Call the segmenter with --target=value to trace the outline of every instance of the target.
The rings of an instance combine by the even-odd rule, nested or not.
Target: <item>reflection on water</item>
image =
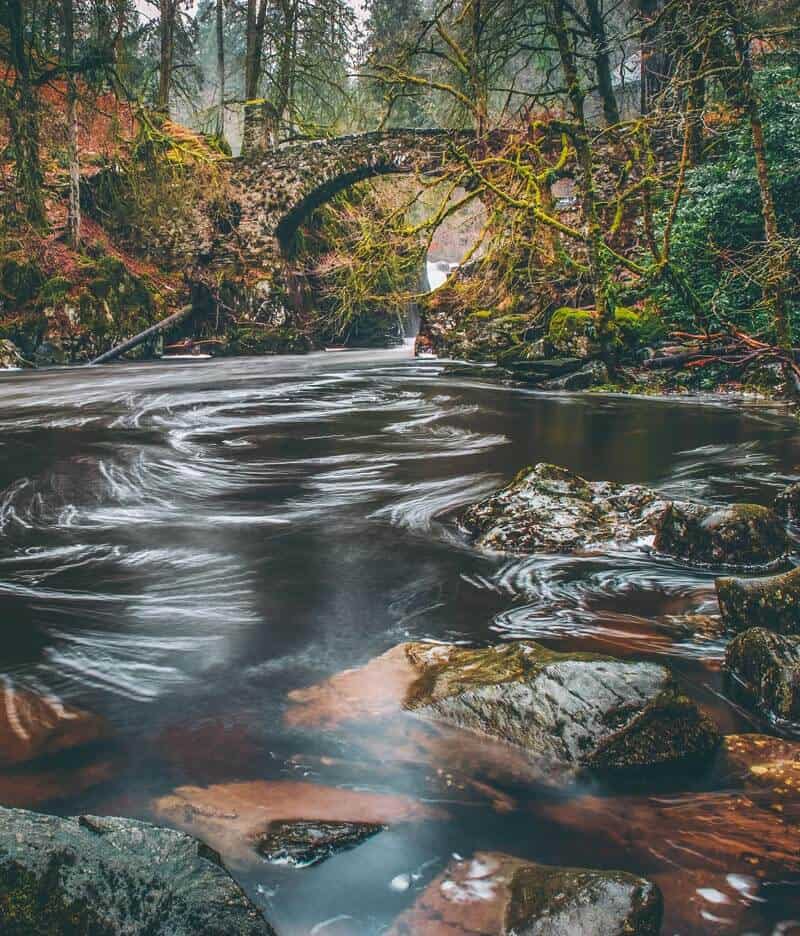
[[[510,561],[472,551],[454,521],[457,510],[535,461],[554,461],[590,478],[646,483],[675,496],[717,501],[764,500],[799,471],[800,451],[795,426],[771,411],[588,396],[552,396],[486,383],[478,369],[449,374],[444,364],[409,360],[406,351],[146,365],[8,375],[0,377],[0,585],[5,637],[0,665],[7,690],[32,692],[107,718],[112,737],[78,753],[64,752],[46,777],[39,765],[0,772],[0,800],[66,813],[82,810],[171,819],[167,804],[191,790],[224,814],[225,800],[237,795],[242,823],[267,801],[292,802],[301,814],[331,800],[330,788],[343,790],[390,821],[397,803],[418,803],[386,832],[312,869],[291,872],[255,862],[238,876],[283,933],[379,933],[443,869],[453,852],[502,851],[547,862],[620,867],[657,876],[669,897],[666,932],[767,932],[800,912],[793,874],[772,865],[761,872],[739,856],[679,858],[695,834],[689,829],[667,849],[635,839],[677,814],[694,823],[697,809],[658,805],[647,791],[579,787],[558,793],[528,774],[513,757],[391,715],[376,726],[334,729],[285,721],[288,693],[355,666],[410,638],[466,641],[535,638],[554,646],[652,657],[672,664],[685,686],[731,732],[760,728],[727,700],[719,671],[725,641],[714,625],[713,576],[635,550],[602,556],[546,556]],[[711,796],[721,781],[711,776],[660,778],[666,796]],[[703,903],[703,894],[722,894],[725,914]]]

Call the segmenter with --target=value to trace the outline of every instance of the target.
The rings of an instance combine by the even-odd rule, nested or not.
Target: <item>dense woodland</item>
[[[642,361],[657,343],[675,348],[661,372],[680,372],[683,382],[751,379],[796,386],[800,256],[800,67],[797,4],[790,0],[463,0],[367,0],[362,10],[342,0],[160,0],[158,4],[123,0],[6,0],[0,30],[2,135],[0,261],[0,331],[8,357],[39,364],[86,359],[191,301],[205,310],[191,327],[233,352],[301,350],[332,340],[386,342],[413,302],[424,312],[421,344],[456,356],[493,360],[513,366],[556,354],[600,358],[616,373],[619,360]],[[469,130],[471,143],[454,134],[442,171],[403,181],[366,181],[353,186],[316,210],[286,253],[289,288],[260,304],[256,266],[193,256],[181,239],[194,239],[198,206],[227,205],[229,166],[291,141],[394,128]],[[428,297],[420,295],[420,271],[426,250],[453,219],[480,217],[480,235],[447,285]]]

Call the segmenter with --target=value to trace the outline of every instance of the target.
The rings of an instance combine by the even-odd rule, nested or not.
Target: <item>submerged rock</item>
[[[781,719],[800,720],[800,637],[791,637],[775,633],[762,628],[752,628],[738,635],[728,646],[726,653],[726,668],[743,684],[758,708]]]
[[[800,481],[789,486],[776,496],[774,504],[775,511],[781,516],[791,520],[800,520]]]
[[[385,825],[375,823],[339,821],[335,822],[300,820],[282,820],[272,822],[256,843],[256,849],[261,856],[271,863],[305,867],[321,862],[339,852],[353,848],[386,829]]]
[[[703,564],[744,568],[773,566],[783,560],[788,550],[789,543],[784,525],[772,511],[759,505],[737,504],[720,508],[713,508],[701,505],[673,503],[659,519],[656,528],[654,547],[658,552],[677,558]]]
[[[274,936],[274,931],[222,866],[218,855],[204,844],[180,832],[129,819],[82,816],[67,819],[16,810],[0,809],[0,930],[4,936],[67,936],[71,934],[96,934],[100,936],[126,936],[149,933],[176,936]]]
[[[309,826],[312,821],[323,825],[366,824],[378,828],[400,822],[441,818],[443,814],[436,809],[403,795],[374,793],[306,782],[274,781],[250,781],[215,785],[206,788],[187,786],[178,788],[171,794],[154,801],[152,810],[156,817],[208,842],[228,861],[241,865],[249,865],[258,861],[258,853],[263,854],[275,822],[287,826],[299,822]]]
[[[654,491],[638,486],[617,484],[612,482],[589,482],[562,467],[542,463],[519,473],[511,483],[490,497],[468,508],[463,516],[463,523],[476,537],[477,544],[485,548],[516,554],[539,552],[571,552],[617,542],[628,542],[652,535],[658,517],[668,509],[669,503]]]
[[[105,737],[109,727],[101,717],[67,705],[53,697],[43,697],[27,690],[7,687],[0,697],[0,767],[19,764],[91,743]]]
[[[405,651],[420,673],[406,697],[406,707],[424,717],[472,730],[521,747],[535,757],[573,767],[619,769],[664,763],[690,756],[704,756],[713,751],[720,739],[715,724],[680,692],[666,667],[651,663],[625,662],[589,654],[560,654],[529,641],[476,650],[424,644],[408,644]]]
[[[662,901],[658,888],[649,881],[623,872],[590,870],[545,866],[502,854],[478,853],[470,860],[456,860],[426,888],[414,905],[396,920],[388,936],[476,936],[572,936],[579,933],[615,936],[628,933],[640,936],[655,936],[660,932]]]
[[[790,572],[779,575],[756,579],[720,578],[715,581],[723,623],[732,630],[744,630],[754,627],[762,627],[782,633],[800,634],[800,567]]]

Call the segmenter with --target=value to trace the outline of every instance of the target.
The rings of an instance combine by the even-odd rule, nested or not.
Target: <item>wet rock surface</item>
[[[295,867],[306,867],[320,862],[338,853],[355,847],[385,829],[385,825],[362,822],[335,822],[300,820],[287,821],[283,820],[270,823],[263,836],[258,839],[255,850],[270,863],[289,865]]]
[[[542,385],[542,389],[557,391],[578,391],[605,384],[609,382],[609,374],[607,366],[601,362],[595,361],[586,365],[576,372],[554,379],[547,381]]]
[[[782,561],[789,548],[787,533],[781,520],[769,509],[758,505],[740,504],[717,508],[694,504],[672,503],[658,520],[654,544],[657,552],[683,560],[711,565],[742,568],[773,567]]]
[[[155,933],[173,936],[274,936],[274,931],[222,866],[217,855],[204,844],[184,834],[128,819],[81,816],[66,819],[18,810],[0,809],[0,931],[6,936],[69,936],[76,933],[109,936]]]
[[[152,803],[152,810],[157,818],[204,840],[221,853],[224,859],[238,865],[250,865],[261,860],[265,841],[269,840],[274,823],[280,823],[285,827],[297,822],[309,824],[313,821],[327,826],[364,825],[380,828],[394,823],[442,818],[442,811],[403,795],[375,793],[310,783],[287,781],[251,781],[214,785],[204,788],[187,786],[178,788],[171,794]]]
[[[478,853],[470,860],[455,860],[426,889],[411,908],[399,917],[390,931],[390,936],[501,936],[571,936],[578,933],[593,934],[654,936],[660,932],[662,901],[658,888],[650,881],[620,872],[551,867],[524,861],[504,854]]]
[[[727,577],[717,579],[716,584],[718,599],[723,622],[727,628],[739,631],[754,627],[762,627],[782,633],[800,634],[800,568],[784,574],[762,578],[744,579]]]
[[[793,521],[800,520],[800,481],[789,486],[777,495],[774,504],[775,512],[781,516]]]
[[[741,682],[755,707],[769,715],[786,720],[800,720],[800,637],[785,636],[762,628],[752,628],[738,635],[728,646],[726,653],[726,666],[729,672]]]
[[[537,552],[571,552],[605,546],[614,542],[629,542],[653,535],[657,519],[669,508],[669,502],[656,492],[643,487],[605,482],[590,482],[561,467],[540,462],[533,468],[519,473],[511,483],[490,497],[468,508],[463,515],[463,524],[475,537],[477,545],[500,552],[522,555]]]
[[[681,694],[666,667],[650,663],[629,663],[588,654],[558,654],[530,641],[477,650],[442,645],[408,644],[405,651],[419,671],[419,677],[409,691],[405,707],[422,716],[480,733],[522,747],[533,756],[558,764],[606,770],[658,764],[711,753],[719,740],[716,727],[690,700]]]
[[[86,711],[69,706],[54,698],[41,696],[27,690],[7,688],[0,695],[0,767],[19,764],[97,741],[108,734],[108,727],[102,718]]]

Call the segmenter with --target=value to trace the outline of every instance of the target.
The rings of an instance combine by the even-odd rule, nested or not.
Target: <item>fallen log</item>
[[[110,349],[89,362],[90,366],[109,362],[141,344],[148,339],[181,323],[191,316],[195,307],[191,305],[187,305],[171,315],[141,332]]]

